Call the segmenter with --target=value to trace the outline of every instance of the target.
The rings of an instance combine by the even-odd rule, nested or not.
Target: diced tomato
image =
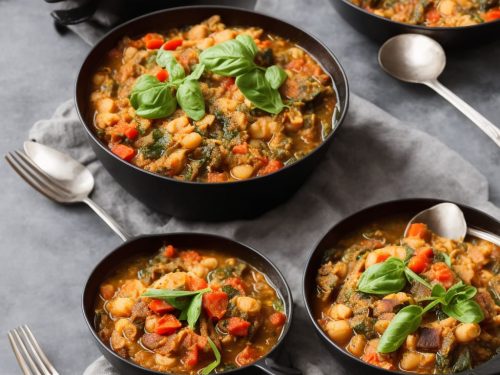
[[[435,7],[431,7],[426,14],[426,20],[430,23],[434,24],[437,22],[438,22],[441,17],[440,13],[439,12]]]
[[[177,256],[177,252],[175,248],[171,245],[169,245],[165,247],[164,256],[168,258],[172,258]]]
[[[163,45],[163,49],[166,50],[175,50],[175,49],[183,44],[183,40],[179,38],[180,39],[173,39],[168,41]]]
[[[166,313],[175,311],[175,308],[166,302],[166,301],[158,299],[152,299],[150,303],[148,305],[149,309],[158,314],[164,314]]]
[[[232,152],[235,154],[246,154],[248,151],[248,145],[245,141],[243,144],[237,145],[233,147]]]
[[[226,77],[222,80],[221,85],[221,86],[225,88],[225,90],[229,90],[235,83],[235,78],[233,77]]]
[[[199,349],[197,345],[193,345],[193,346],[189,348],[187,352],[185,357],[184,362],[187,366],[191,368],[194,367],[198,364],[199,358]]]
[[[186,285],[188,290],[191,291],[201,290],[206,288],[209,286],[208,285],[207,281],[201,278],[194,275],[188,275],[187,278],[187,283]]]
[[[277,327],[279,327],[283,326],[286,321],[286,315],[280,312],[277,312],[270,315],[269,319],[271,323],[272,324]]]
[[[390,254],[388,253],[381,252],[376,254],[376,260],[375,258],[376,263],[380,263],[383,262],[390,257]]]
[[[121,144],[112,144],[110,148],[113,153],[122,159],[126,161],[130,161],[135,155],[135,150],[131,147]]]
[[[169,335],[174,333],[183,326],[182,325],[181,323],[174,315],[170,314],[166,314],[158,320],[157,325],[155,331],[155,333],[162,335]]]
[[[209,318],[218,320],[222,319],[225,314],[227,310],[229,300],[227,294],[221,291],[216,291],[212,292],[203,294],[203,300],[202,304],[205,311]]]
[[[254,362],[259,358],[260,358],[260,352],[254,347],[250,345],[248,345],[237,355],[235,359],[236,363],[240,366],[245,366]]]
[[[416,255],[411,258],[408,264],[408,267],[414,272],[418,274],[419,274],[425,271],[429,264],[429,259],[424,256]]]
[[[454,278],[453,273],[449,267],[444,263],[443,262],[439,262],[432,265],[431,269],[433,272],[434,279],[440,282],[445,288],[449,288],[453,284],[453,280]]]
[[[431,238],[431,234],[428,230],[427,225],[422,223],[412,223],[408,231],[408,237],[419,238],[425,240],[427,243]]]
[[[164,82],[169,76],[168,72],[164,69],[162,69],[156,74],[156,78],[161,82]]]
[[[139,132],[136,127],[129,127],[124,133],[126,137],[130,140],[133,140],[138,136]]]
[[[232,277],[224,280],[223,285],[228,285],[239,291],[240,294],[245,295],[246,293],[245,289],[245,285],[242,279],[238,277]]]
[[[159,49],[163,44],[163,40],[159,38],[154,38],[156,39],[151,39],[146,41],[146,48],[149,49]]]
[[[380,358],[377,352],[371,352],[369,353],[365,353],[361,358],[364,362],[375,365],[376,366],[384,368],[384,369],[393,370],[395,369],[395,366],[391,363]]]
[[[425,247],[427,248],[422,248],[417,251],[417,255],[420,256],[422,256],[428,258],[432,258],[434,255],[433,249],[429,247]]]
[[[287,65],[286,67],[291,70],[293,70],[300,71],[304,65],[305,64],[305,60],[303,58],[299,58],[297,59],[291,60]]]
[[[181,259],[185,262],[190,263],[196,263],[200,262],[202,258],[199,253],[193,250],[188,250],[186,251],[182,251],[180,254]]]
[[[268,164],[259,170],[258,174],[256,175],[261,176],[273,173],[277,171],[282,168],[284,166],[282,162],[278,160],[270,160]]]
[[[495,20],[500,19],[500,8],[495,8],[497,9],[490,9],[485,15],[485,21],[490,22]]]
[[[247,336],[249,332],[249,328],[251,325],[251,323],[241,318],[237,317],[232,317],[227,320],[227,329],[229,333],[230,334],[234,336],[243,337]]]

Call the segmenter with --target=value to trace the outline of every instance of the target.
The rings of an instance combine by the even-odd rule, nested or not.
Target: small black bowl
[[[333,53],[319,40],[297,27],[278,19],[257,12],[235,8],[210,6],[196,6],[169,9],[156,12],[135,19],[116,28],[105,36],[91,51],[84,61],[77,79],[75,102],[82,123],[89,137],[92,148],[108,172],[131,194],[151,209],[185,219],[218,221],[234,219],[253,218],[282,203],[292,196],[303,183],[326,152],[337,130],[343,121],[348,107],[348,88],[347,79],[342,68]],[[272,174],[241,181],[221,183],[205,183],[181,181],[146,171],[122,160],[111,152],[108,148],[94,133],[92,119],[93,115],[89,107],[90,84],[92,75],[97,69],[103,58],[118,42],[123,36],[137,36],[148,32],[195,24],[215,14],[219,14],[228,26],[243,25],[256,26],[297,43],[319,61],[326,72],[332,77],[337,96],[337,107],[332,120],[333,130],[319,147],[302,159]]]
[[[275,375],[291,374],[292,369],[280,366],[275,360],[279,353],[292,322],[293,314],[293,304],[291,292],[284,278],[278,269],[263,255],[256,250],[250,247],[224,237],[214,235],[197,233],[174,233],[168,234],[146,235],[134,238],[116,248],[100,261],[91,273],[85,285],[82,298],[82,305],[84,317],[88,327],[99,349],[104,356],[122,375],[167,375],[171,373],[159,372],[142,367],[129,360],[123,358],[117,354],[99,338],[94,322],[95,312],[95,304],[99,294],[99,288],[102,282],[123,262],[139,255],[154,255],[160,247],[166,243],[181,248],[212,249],[243,260],[257,269],[265,275],[268,281],[274,288],[284,303],[284,312],[287,318],[282,334],[274,348],[262,358],[250,365],[236,369],[222,372],[220,374],[248,374],[255,373],[255,367],[260,368],[268,374]],[[297,370],[296,375],[301,373]]]
[[[408,215],[408,220],[419,212],[432,206],[447,201],[435,199],[404,199],[378,204],[364,209],[346,218],[333,226],[319,242],[313,247],[306,265],[303,281],[303,293],[306,309],[318,335],[331,353],[355,373],[366,372],[372,374],[408,374],[408,372],[386,370],[364,362],[359,359],[331,340],[318,324],[314,315],[313,302],[316,292],[315,282],[317,271],[321,266],[324,255],[327,250],[332,249],[345,234],[357,229],[375,220],[396,215]],[[500,222],[494,218],[482,212],[470,207],[456,203],[462,210],[468,225],[476,227],[493,233],[500,234]],[[493,359],[482,364],[469,371],[466,371],[460,374],[493,375],[498,374],[500,355],[496,355]]]
[[[413,25],[397,22],[371,13],[355,5],[349,0],[330,0],[331,4],[335,7],[339,14],[357,30],[380,43],[384,42],[388,39],[396,35],[406,33],[418,33],[431,37],[440,43],[446,48],[452,48],[475,47],[481,44],[500,40],[500,20],[469,26],[455,27],[428,27],[420,25]]]

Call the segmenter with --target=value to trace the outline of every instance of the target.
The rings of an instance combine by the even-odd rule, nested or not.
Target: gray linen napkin
[[[348,370],[326,351],[313,331],[304,309],[300,285],[305,262],[314,243],[334,224],[347,215],[374,203],[400,198],[417,197],[431,197],[452,200],[468,204],[485,211],[495,217],[500,217],[500,210],[488,201],[488,186],[486,178],[459,155],[429,135],[406,125],[367,101],[352,94],[350,110],[343,126],[336,135],[330,150],[311,177],[290,201],[254,220],[218,223],[187,222],[154,213],[135,200],[118,185],[96,159],[87,141],[83,128],[79,123],[72,101],[64,102],[50,119],[37,122],[30,132],[30,138],[68,153],[88,166],[96,178],[96,186],[92,197],[131,233],[190,231],[216,233],[231,237],[255,247],[268,255],[283,273],[291,288],[296,305],[294,320],[285,348],[293,359],[293,365],[309,375],[347,374]],[[117,373],[103,357],[88,367],[83,375],[116,375]]]

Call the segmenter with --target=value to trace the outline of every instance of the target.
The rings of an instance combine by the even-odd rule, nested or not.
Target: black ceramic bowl
[[[378,204],[362,210],[346,218],[333,226],[321,240],[313,247],[306,265],[303,281],[303,293],[306,309],[317,333],[332,354],[354,373],[387,374],[409,374],[406,372],[385,370],[362,361],[348,352],[331,340],[318,324],[314,315],[313,302],[316,292],[315,281],[316,275],[326,251],[335,247],[337,243],[345,234],[357,229],[362,226],[378,219],[395,215],[407,214],[409,219],[418,212],[445,201],[434,199],[405,199]],[[476,227],[500,235],[500,222],[494,218],[478,210],[457,203],[463,212],[468,225]],[[497,375],[500,364],[500,355],[496,355],[493,359],[464,373],[480,375]]]
[[[275,289],[284,303],[284,312],[287,316],[287,320],[280,338],[275,346],[267,355],[251,365],[223,372],[220,374],[246,374],[255,373],[255,366],[272,375],[278,375],[291,374],[293,370],[276,364],[274,359],[278,354],[291,325],[293,312],[292,310],[293,304],[291,292],[284,278],[278,269],[263,255],[254,249],[242,244],[224,237],[206,234],[188,233],[174,233],[170,234],[144,235],[130,240],[121,245],[110,253],[102,260],[97,265],[90,275],[85,285],[82,298],[82,305],[85,321],[100,351],[105,357],[122,375],[164,375],[168,373],[154,371],[140,366],[118,355],[98,337],[94,321],[95,313],[95,303],[98,297],[100,285],[118,266],[128,259],[141,255],[154,255],[161,246],[167,243],[180,248],[215,249],[219,251],[241,259],[250,264],[267,276],[269,282]],[[299,375],[300,371],[294,374]]]
[[[76,105],[82,123],[89,137],[92,148],[109,173],[132,195],[154,210],[182,218],[196,220],[226,220],[240,218],[252,218],[287,200],[303,183],[325,153],[343,120],[348,108],[348,86],[346,76],[338,61],[329,49],[317,39],[299,28],[278,19],[256,12],[235,8],[208,6],[172,8],[137,18],[122,25],[107,34],[91,51],[82,65],[76,84]],[[318,148],[299,161],[272,174],[241,181],[222,183],[204,183],[180,181],[146,171],[122,160],[111,152],[99,139],[93,131],[92,114],[88,104],[89,100],[91,78],[105,55],[114,47],[123,36],[141,35],[147,32],[195,24],[215,14],[219,14],[226,25],[253,25],[294,41],[313,55],[333,79],[337,92],[338,105],[333,118],[333,131]]]
[[[397,22],[371,13],[355,5],[348,0],[330,0],[331,3],[345,20],[351,24],[354,28],[380,43],[384,42],[388,39],[396,35],[406,33],[418,33],[431,37],[439,42],[446,48],[469,47],[474,47],[480,44],[500,40],[500,20],[464,27],[427,27],[419,25],[413,25]]]

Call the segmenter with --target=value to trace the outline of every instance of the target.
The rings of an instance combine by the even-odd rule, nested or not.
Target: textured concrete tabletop
[[[66,207],[55,204],[37,194],[9,169],[5,162],[0,162],[0,178],[2,182],[0,230],[0,298],[2,302],[0,316],[0,375],[20,373],[6,339],[6,330],[28,322],[48,354],[62,374],[79,374],[99,355],[84,324],[80,308],[80,300],[83,283],[95,263],[108,251],[119,244],[120,240],[88,209],[82,206]],[[460,153],[489,179],[491,201],[500,206],[500,152],[494,144],[460,113],[426,88],[397,82],[383,73],[377,66],[376,55],[378,46],[358,33],[338,16],[326,0],[281,0],[286,10],[283,16],[319,36],[334,51],[346,70],[352,91],[373,102],[395,116],[429,133]],[[21,147],[29,129],[36,120],[49,117],[59,103],[72,97],[74,82],[79,66],[90,48],[74,35],[59,36],[54,29],[49,14],[51,6],[40,0],[0,0],[0,112],[2,116],[0,154]],[[500,124],[500,81],[497,76],[500,63],[500,43],[449,53],[448,66],[441,81],[495,123]],[[311,12],[304,19],[304,5]]]

